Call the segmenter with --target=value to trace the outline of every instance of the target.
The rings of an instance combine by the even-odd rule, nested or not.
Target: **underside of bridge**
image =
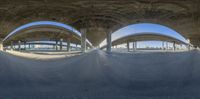
[[[200,45],[200,0],[0,0],[0,99],[200,99],[200,53],[199,49]],[[133,31],[130,31],[136,34],[129,34],[114,41],[117,34],[116,31],[122,28],[137,23],[150,23],[159,24],[170,28],[175,31],[164,33],[159,31],[158,34],[153,34],[148,31],[144,33],[137,34]],[[157,47],[137,47],[141,42],[136,41],[148,41],[151,40],[160,40],[154,44],[147,42],[150,45],[154,45]],[[106,44],[107,52],[98,49],[105,39],[108,39]],[[187,39],[182,41],[172,34],[176,31]],[[187,46],[182,49],[179,49],[179,45],[184,44]],[[33,25],[33,23],[44,22],[46,23]],[[29,27],[21,28],[28,24]],[[119,44],[124,45],[119,49]],[[123,36],[126,32],[121,32]],[[170,33],[174,36],[170,38]],[[115,31],[116,35],[112,35]],[[47,24],[49,21],[52,24]]]
[[[130,35],[129,35],[118,39],[113,41],[112,43],[113,47],[115,45],[117,45],[129,42],[145,41],[163,41],[172,42],[177,44],[181,44],[188,45],[188,44],[182,41],[175,38],[169,36],[156,33],[138,33]]]
[[[0,38],[4,38],[12,31],[21,25],[36,21],[46,20],[47,21],[55,21],[65,23],[70,25],[79,30],[85,29],[87,38],[94,46],[98,46],[106,37],[106,34],[111,33],[123,27],[131,24],[140,23],[155,23],[164,25],[169,27],[175,30],[186,38],[189,39],[194,46],[200,46],[200,12],[199,14],[200,8],[199,6],[200,2],[199,0],[137,0],[84,0],[38,0],[9,0],[5,1],[1,0],[0,7]]]

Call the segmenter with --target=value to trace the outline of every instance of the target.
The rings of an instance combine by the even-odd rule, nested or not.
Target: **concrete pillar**
[[[62,47],[63,39],[60,39],[60,49],[62,52]]]
[[[26,50],[26,40],[24,43],[24,50]]]
[[[189,52],[191,50],[191,46],[189,45],[187,45],[188,49]]]
[[[29,42],[28,46],[30,46],[27,48],[31,49],[31,44]]]
[[[111,41],[112,37],[111,36],[112,32],[108,32],[107,35],[107,44],[106,49],[107,47],[107,52],[110,53],[111,52],[112,40]]]
[[[127,42],[127,47],[128,53],[130,50],[130,48],[128,40]]]
[[[4,41],[0,40],[0,51],[3,51],[3,42]]]
[[[176,44],[177,43],[173,42],[173,49],[175,52],[176,48]]]
[[[67,50],[69,53],[70,49],[70,43],[71,41],[69,37],[67,40]]]
[[[164,40],[163,42],[162,40],[162,50],[165,50]]]
[[[133,42],[136,44],[134,44],[135,46],[135,50],[137,50],[137,41]]]
[[[18,41],[18,49],[20,52],[21,48],[21,41]]]
[[[135,43],[134,41],[132,46],[134,46],[132,48],[134,52],[135,50]]]
[[[78,44],[77,43],[75,49],[77,52],[78,48]]]
[[[11,41],[10,48],[11,46],[11,50],[15,49],[14,48],[13,45],[13,41]]]
[[[56,39],[56,46],[55,44],[56,50],[57,52],[58,48],[58,41]]]
[[[81,32],[81,50],[82,52],[86,52],[86,31],[87,33],[86,29],[82,29],[80,30]]]
[[[168,42],[166,42],[166,50],[168,50]]]

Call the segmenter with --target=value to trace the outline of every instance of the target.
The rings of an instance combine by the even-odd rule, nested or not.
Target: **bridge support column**
[[[134,51],[138,50],[137,49],[137,41],[135,41],[134,44]]]
[[[166,50],[168,50],[168,42],[166,42]]]
[[[78,44],[77,43],[75,49],[77,52],[78,48]]]
[[[67,50],[69,53],[70,49],[70,38],[68,38],[67,41]]]
[[[109,53],[111,53],[112,40],[111,42],[112,37],[111,36],[112,32],[108,32],[107,35],[107,46],[106,46],[108,54]]]
[[[133,41],[132,43],[132,47],[133,45],[132,50],[135,51],[135,45]]]
[[[18,41],[18,49],[20,52],[21,48],[21,41]]]
[[[26,40],[24,43],[24,50],[26,50]]]
[[[60,51],[62,51],[62,47],[63,39],[60,39]]]
[[[137,47],[137,42],[133,42],[133,51],[136,51]]]
[[[81,50],[82,52],[86,52],[86,31],[87,33],[86,29],[82,29],[80,30],[81,32]]]
[[[130,48],[128,40],[127,42],[127,47],[128,53],[130,50]]]
[[[176,51],[176,44],[177,43],[173,42],[173,51]]]
[[[162,43],[162,50],[165,50],[165,45],[163,40]]]
[[[56,46],[55,44],[56,50],[57,52],[58,48],[58,41],[56,39]]]
[[[189,45],[187,47],[189,52],[191,50],[191,46]]]
[[[13,41],[12,40],[10,46],[12,51],[13,49],[14,51],[13,42]]]
[[[3,51],[3,42],[4,41],[0,40],[0,51]]]
[[[30,51],[31,47],[31,44],[30,43],[28,45]]]

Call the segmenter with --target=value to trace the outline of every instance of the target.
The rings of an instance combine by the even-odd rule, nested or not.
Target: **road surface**
[[[171,53],[173,52],[137,53],[115,53],[108,54],[100,50],[96,50],[85,54],[60,59],[40,60],[31,59],[14,56],[7,53],[0,52],[0,99],[200,99],[200,52],[196,51]]]

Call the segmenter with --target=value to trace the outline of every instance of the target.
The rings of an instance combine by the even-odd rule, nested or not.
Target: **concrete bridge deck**
[[[200,52],[196,51],[184,52],[172,52],[142,53],[135,53],[134,55],[129,53],[118,53],[114,52],[110,54],[106,54],[105,52],[98,50],[94,50],[94,51],[84,54],[77,56],[69,57],[60,59],[48,60],[45,61],[41,60],[30,59],[14,56],[0,51],[0,98],[3,99],[9,98],[7,99],[191,99],[195,99],[200,98],[200,60]]]

